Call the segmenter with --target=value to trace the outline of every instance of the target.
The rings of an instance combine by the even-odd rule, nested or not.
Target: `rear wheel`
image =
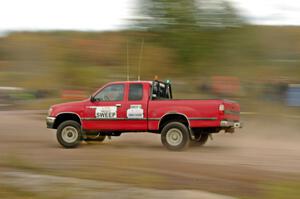
[[[81,128],[79,123],[75,121],[65,121],[58,126],[57,131],[57,139],[58,141],[63,147],[68,148],[73,148],[77,147],[80,143],[81,139]]]
[[[186,149],[189,145],[190,140],[189,131],[187,127],[183,124],[178,122],[171,122],[164,126],[164,127],[161,132],[161,141],[164,146],[168,149],[171,150],[178,151]]]

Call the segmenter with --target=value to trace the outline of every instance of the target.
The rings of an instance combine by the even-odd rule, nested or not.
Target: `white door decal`
[[[127,110],[127,118],[134,119],[140,119],[144,118],[142,106],[140,105],[130,105],[130,109]]]
[[[95,117],[98,118],[105,118],[103,119],[112,118],[117,118],[117,107],[115,106],[98,106],[100,107],[96,107],[95,113]]]

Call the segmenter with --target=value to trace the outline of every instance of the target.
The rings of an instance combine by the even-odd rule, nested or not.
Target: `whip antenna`
[[[138,81],[140,81],[140,77],[141,65],[143,53],[144,43],[144,38],[142,41],[140,55],[138,69]]]
[[[127,81],[129,81],[129,58],[128,45],[128,39],[127,42],[127,49],[126,47],[127,54],[126,52],[127,56]]]

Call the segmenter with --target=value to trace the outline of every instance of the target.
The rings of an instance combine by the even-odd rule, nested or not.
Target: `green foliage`
[[[165,32],[180,31],[185,32],[198,31],[202,29],[208,28],[233,27],[239,26],[243,23],[243,19],[239,16],[234,8],[228,1],[222,0],[209,1],[207,0],[188,0],[190,1],[182,0],[142,0],[138,2],[138,6],[136,12],[138,16],[134,21],[135,27],[139,29],[144,29],[152,31]]]
[[[300,192],[300,183],[298,182],[284,182],[282,183],[272,183],[265,185],[264,189],[265,191],[262,197],[262,198],[279,199],[295,199],[299,198]]]
[[[35,193],[28,191],[21,190],[17,188],[11,186],[1,185],[0,188],[0,198],[20,199],[39,199],[43,197],[40,197]]]
[[[207,0],[175,0],[171,1],[167,0],[140,0],[138,6],[137,13],[140,17],[133,22],[135,28],[154,32],[158,35],[159,41],[167,47],[175,50],[180,64],[184,64],[190,66],[186,69],[193,69],[192,63],[200,57],[205,57],[207,53],[210,53],[211,45],[210,40],[205,37],[201,38],[200,32],[214,35],[214,31],[219,31],[231,27],[240,27],[243,23],[242,17],[240,17],[230,3],[224,0],[209,1]]]
[[[10,168],[26,170],[39,171],[43,170],[35,164],[31,162],[27,161],[24,160],[15,155],[11,155],[11,154],[3,158],[4,159],[0,162],[2,166]]]
[[[139,19],[137,19],[137,27],[143,29],[153,30],[158,31],[165,31],[171,29],[173,30],[184,29],[184,27],[196,27],[196,20],[195,15],[196,11],[195,6],[195,2],[193,1],[177,0],[173,1],[163,0],[143,0],[139,2],[139,7],[137,11],[141,15]]]
[[[12,33],[0,40],[0,51],[4,53],[0,60],[0,86],[13,86],[34,89],[82,89],[92,91],[109,81],[126,79],[126,44],[129,39],[129,52],[130,74],[136,79],[136,75],[142,38],[145,38],[145,43],[141,71],[142,79],[151,79],[156,75],[163,79],[178,77],[191,78],[208,77],[214,75],[232,75],[250,80],[252,79],[275,78],[279,76],[286,76],[295,79],[300,78],[300,70],[298,66],[300,62],[299,50],[300,42],[299,35],[300,31],[299,27],[274,27],[252,26],[247,25],[239,28],[211,29],[191,32],[155,32],[133,31],[98,33],[58,32],[36,33]]]

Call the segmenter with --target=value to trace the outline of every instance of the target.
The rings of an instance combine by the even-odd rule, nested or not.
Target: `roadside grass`
[[[62,190],[51,190],[49,187],[49,191],[43,192],[41,192],[26,190],[16,187],[12,185],[7,185],[0,183],[0,198],[6,199],[4,198],[11,199],[59,199],[74,198],[73,195],[73,193],[63,190],[63,187]],[[0,179],[1,181],[1,177]]]
[[[300,181],[295,182],[290,181],[288,182],[280,182],[268,183],[264,185],[263,184],[262,190],[263,188],[264,192],[263,198],[278,199],[298,199],[300,196]]]
[[[85,170],[77,171],[70,171],[58,172],[53,175],[57,175],[55,176],[73,177],[83,179],[109,182],[125,184],[130,184],[130,185],[142,188],[153,188],[157,189],[159,185],[161,189],[170,187],[170,180],[168,177],[157,174],[151,173],[146,173],[135,171],[125,170],[121,169],[119,170],[115,169],[103,168],[101,170],[97,170],[97,172],[83,171]],[[176,188],[180,189],[180,187],[174,187],[176,190]]]
[[[171,189],[184,189],[182,183],[174,184],[174,180],[170,177],[147,171],[140,170],[137,168],[142,168],[146,164],[152,164],[147,161],[142,161],[138,159],[132,159],[135,161],[129,161],[120,155],[118,165],[111,165],[110,161],[107,161],[106,165],[99,169],[91,169],[84,168],[79,169],[66,171],[67,170],[48,170],[37,163],[25,160],[14,154],[10,154],[2,158],[0,162],[0,166],[4,168],[27,171],[40,174],[44,174],[56,176],[71,177],[82,179],[122,183],[129,184],[139,187],[150,188],[157,188],[157,184],[163,189],[170,189],[170,185],[173,184]],[[288,181],[270,181],[262,182],[257,185],[258,193],[254,198],[271,199],[295,199],[299,198],[300,192],[300,181],[286,180]],[[44,198],[46,199],[51,198],[55,199],[66,198],[70,198],[75,193],[71,190],[60,189],[51,190],[54,192],[50,194],[44,192],[39,192],[17,188],[10,184],[3,183],[0,177],[0,198],[21,199],[37,199]],[[242,192],[231,193],[243,199],[249,199],[254,197]],[[192,186],[187,189],[192,189],[195,187]]]
[[[260,194],[254,198],[267,199],[298,199],[300,195],[300,181],[279,181],[277,182],[266,182],[259,185],[258,186],[260,190]],[[248,196],[242,196],[239,198],[244,199],[252,199],[252,197]]]
[[[48,98],[46,99],[32,100],[25,102],[22,103],[17,105],[16,108],[22,109],[25,110],[48,110],[51,105],[65,102],[68,100],[63,100],[59,98]]]
[[[20,190],[19,188],[14,188],[16,187],[1,184],[0,189],[0,198],[18,199],[38,199],[43,197],[39,197],[36,192],[35,194],[34,192]]]
[[[45,174],[57,176],[72,177],[84,179],[97,180],[113,181],[114,182],[135,184],[141,187],[151,187],[156,184],[162,184],[160,185],[168,184],[168,179],[158,174],[140,172],[138,168],[142,168],[144,165],[150,162],[145,162],[138,159],[134,158],[134,161],[127,161],[126,158],[120,156],[119,159],[118,166],[108,163],[99,170],[95,169],[88,169],[84,168],[75,170],[51,170],[44,168],[36,162],[34,162],[21,158],[14,154],[10,154],[3,157],[0,163],[0,167],[11,169],[27,171],[41,174]],[[117,178],[113,178],[113,176],[118,176]]]
[[[143,168],[143,165],[150,163],[134,158],[134,161],[128,161],[123,157],[121,156],[118,158],[119,162],[118,166],[109,164],[109,162],[100,169],[92,168],[83,168],[72,170],[50,170],[35,162],[30,161],[22,158],[14,154],[9,154],[11,155],[4,156],[0,162],[0,167],[9,169],[14,170],[31,172],[39,174],[67,177],[72,177],[81,179],[96,180],[129,184],[135,185],[135,186],[147,188],[148,187],[157,188],[158,183],[162,187],[168,187],[169,181],[170,179],[165,176],[161,176],[160,174],[150,173],[139,170],[138,168]]]
[[[2,161],[0,161],[0,165],[1,167],[5,167],[11,169],[27,170],[30,171],[41,172],[45,170],[43,169],[34,162],[34,163],[27,160],[25,160],[15,155],[7,155],[2,158]]]

